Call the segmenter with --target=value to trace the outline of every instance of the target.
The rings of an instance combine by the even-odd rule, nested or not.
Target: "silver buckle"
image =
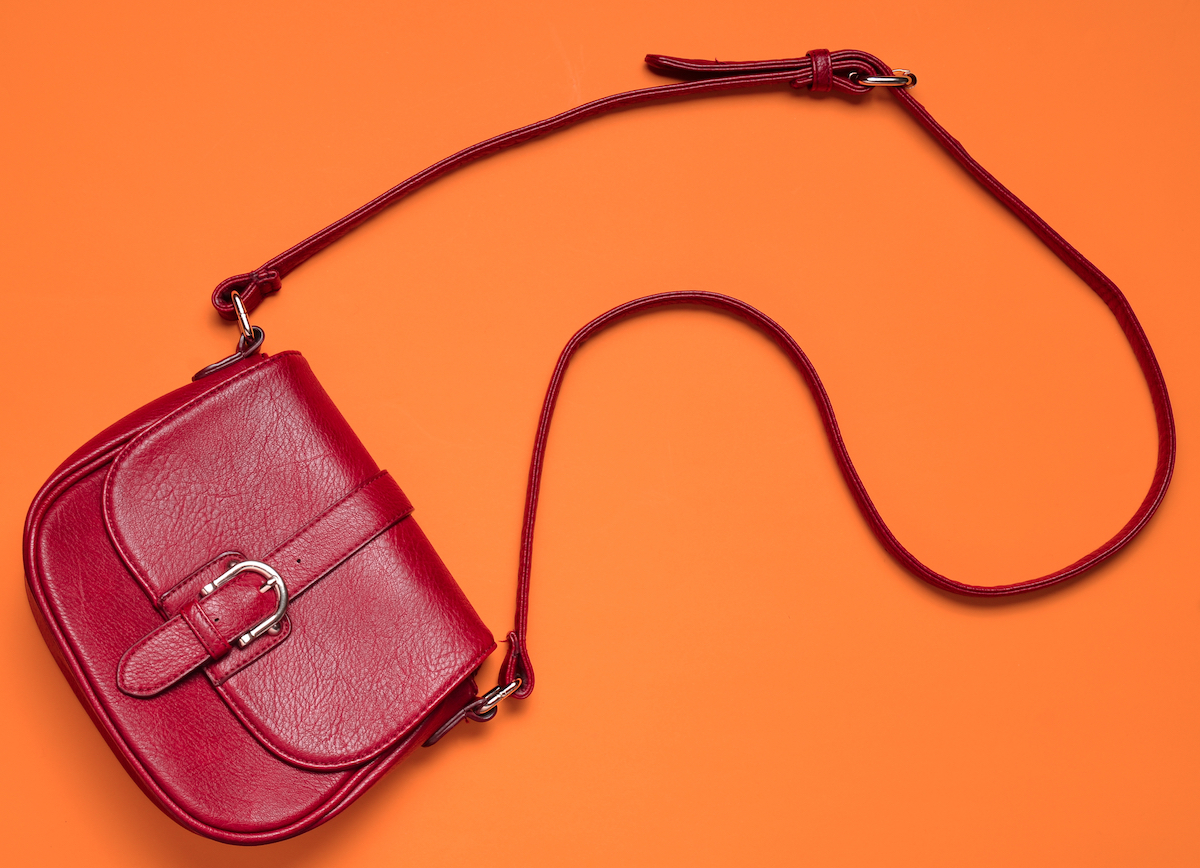
[[[225,583],[241,573],[246,571],[258,573],[265,578],[265,583],[258,589],[261,594],[272,588],[277,593],[277,607],[274,613],[246,632],[237,639],[238,646],[244,648],[251,642],[268,632],[278,632],[278,628],[286,612],[289,600],[286,586],[282,577],[277,571],[268,565],[259,561],[247,560],[233,563],[226,572],[201,588],[200,597],[205,597],[211,594]]]

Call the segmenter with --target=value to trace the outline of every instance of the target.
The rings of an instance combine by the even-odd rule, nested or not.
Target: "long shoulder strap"
[[[645,62],[655,71],[679,77],[691,77],[699,80],[633,90],[594,100],[554,116],[493,137],[462,150],[430,166],[263,264],[257,270],[227,278],[214,289],[211,303],[225,320],[237,319],[231,295],[236,290],[246,311],[253,311],[265,296],[280,290],[282,278],[312,256],[400,200],[438,178],[476,160],[599,115],[639,104],[714,92],[786,84],[795,88],[863,94],[872,88],[858,79],[892,72],[876,58],[863,52],[815,50],[801,58],[749,63],[717,63],[648,55]]]
[[[592,336],[629,316],[655,308],[679,304],[707,306],[741,318],[770,336],[799,369],[814,397],[836,459],[862,513],[885,548],[913,574],[938,588],[973,597],[1001,597],[1044,589],[1080,575],[1119,551],[1141,531],[1162,501],[1171,480],[1177,439],[1165,380],[1147,338],[1127,300],[1116,285],[976,161],[902,85],[916,83],[912,74],[899,75],[873,56],[861,51],[829,51],[820,49],[799,58],[752,62],[717,62],[648,55],[645,62],[656,71],[694,80],[625,92],[589,102],[555,116],[494,137],[463,150],[419,172],[367,204],[272,259],[257,270],[225,279],[213,292],[213,305],[226,320],[237,317],[231,294],[235,290],[248,311],[281,286],[281,278],[328,245],[415,190],[472,161],[595,116],[635,104],[723,90],[787,84],[795,88],[862,94],[878,83],[888,85],[894,97],[939,144],[988,191],[996,197],[1107,304],[1131,346],[1150,391],[1158,434],[1157,464],[1150,488],[1134,515],[1111,539],[1089,554],[1046,576],[999,586],[972,585],[943,576],[921,562],[900,543],[884,522],[855,470],[842,439],[831,404],[814,367],[797,344],[780,325],[744,302],[719,294],[703,292],[662,293],[631,301],[598,317],[575,334],[562,351],[547,390],[531,460],[522,530],[515,627],[510,633],[499,686],[460,711],[430,739],[430,744],[461,719],[490,720],[498,701],[509,694],[523,699],[533,691],[534,675],[527,648],[529,586],[538,495],[552,415],[568,365],[576,350]]]

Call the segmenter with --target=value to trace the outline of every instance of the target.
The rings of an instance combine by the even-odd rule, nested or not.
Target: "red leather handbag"
[[[416,746],[432,744],[462,720],[488,721],[504,697],[527,698],[535,683],[527,645],[527,613],[532,543],[542,465],[554,406],[571,356],[589,337],[627,316],[664,305],[704,305],[743,319],[772,338],[803,374],[817,402],[834,454],[863,514],[886,549],[921,580],[960,594],[998,597],[1046,588],[1079,575],[1117,552],[1145,526],[1167,491],[1174,461],[1175,436],[1168,394],[1154,354],[1129,304],[1114,284],[987,172],[910,95],[916,77],[862,52],[817,50],[795,59],[734,64],[648,56],[650,68],[689,80],[606,97],[472,146],[426,169],[250,273],[227,279],[212,294],[219,315],[238,322],[241,334],[236,353],[200,371],[191,382],[125,417],[73,453],[44,485],[30,508],[23,540],[30,603],[46,641],[85,707],[135,781],[167,814],[191,830],[229,843],[254,844],[280,840],[312,828],[338,813]],[[742,301],[705,291],[664,293],[628,302],[585,325],[566,345],[553,372],[536,434],[525,507],[515,620],[497,687],[479,696],[473,675],[497,645],[417,525],[410,503],[391,476],[379,469],[298,353],[262,354],[263,334],[247,315],[304,260],[417,188],[473,160],[613,109],[707,92],[778,86],[857,95],[883,85],[946,151],[1104,300],[1128,339],[1150,390],[1158,429],[1158,459],[1151,487],[1136,513],[1112,539],[1067,567],[1040,578],[997,587],[973,586],[942,576],[915,559],[888,530],[855,471],[840,435],[829,400],[809,360],[782,327]]]

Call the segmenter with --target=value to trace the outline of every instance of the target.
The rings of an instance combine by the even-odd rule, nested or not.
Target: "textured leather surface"
[[[105,489],[105,519],[118,552],[151,598],[156,600],[220,551],[233,548],[259,560],[379,470],[299,355],[285,352],[253,365],[166,416],[129,443],[113,463]]]
[[[226,641],[271,613],[275,595],[257,593],[262,579],[247,572],[192,607],[188,625],[195,641],[182,648],[182,626],[168,628],[175,642],[144,645],[126,660],[126,677],[135,665],[147,683],[121,679],[139,695],[182,677],[202,651],[221,660],[217,689],[248,729],[270,750],[290,762],[312,768],[347,768],[377,755],[414,726],[486,657],[494,643],[414,523],[388,531],[412,509],[391,478],[381,473],[298,354],[284,353],[252,366],[163,418],[126,445],[107,474],[105,516],[113,543],[149,596],[157,600],[219,552],[233,549],[274,566],[283,576],[291,596],[289,637],[231,648]],[[204,648],[205,620],[213,622],[219,654]],[[160,657],[157,667],[146,661],[160,651],[180,654],[174,661]],[[340,563],[335,575],[315,583]]]
[[[829,93],[833,88],[833,66],[831,54],[827,49],[817,49],[806,53],[812,64],[812,80],[810,87],[813,92],[822,93]]]
[[[289,609],[293,636],[264,657],[227,678],[218,688],[246,726],[272,751],[297,765],[312,768],[345,768],[376,756],[419,723],[459,683],[471,674],[496,647],[490,633],[482,626],[414,521],[407,519],[393,527],[339,568],[335,577],[318,582]],[[391,579],[385,587],[380,577]]]
[[[154,696],[174,684],[209,660],[221,658],[229,649],[228,643],[207,643],[195,632],[191,623],[182,614],[176,615],[131,646],[119,663],[117,677],[119,688],[130,696],[147,697]]]
[[[191,829],[222,840],[254,844],[284,838],[329,819],[476,694],[471,673],[495,645],[409,514],[411,506],[388,476],[380,474],[297,354],[246,361],[156,402],[157,413],[136,412],[83,449],[50,480],[32,505],[26,531],[26,567],[34,613],[64,672],[129,772],[164,810]],[[311,558],[283,634],[254,641],[245,651],[268,650],[231,671],[193,673],[151,699],[131,696],[118,685],[118,667],[124,654],[167,622],[182,624],[200,586],[222,572],[228,559],[254,556]],[[225,495],[228,474],[211,463],[231,440],[251,454],[256,474],[280,476],[269,533],[247,530],[252,517],[202,523],[170,515],[172,501],[178,509],[221,510],[199,489],[209,484]],[[273,607],[272,594],[258,594],[261,579],[246,572],[212,595],[208,618],[253,617]],[[286,433],[294,425],[311,425],[304,467],[298,467]],[[175,552],[156,553],[148,536],[186,527]],[[251,421],[264,419],[264,405],[293,420],[265,430]],[[121,557],[109,527],[118,527],[128,550]],[[338,480],[339,488],[324,490],[314,479]],[[233,649],[213,667],[226,666],[237,652]],[[205,551],[191,566],[177,566]]]
[[[131,695],[148,696],[156,694],[209,660],[217,661],[229,654],[233,640],[275,612],[276,594],[263,595],[262,577],[253,572],[241,573],[206,596],[199,596],[201,586],[214,580],[216,571],[245,558],[226,555],[172,589],[168,596],[176,600],[191,592],[178,614],[134,645],[122,660],[117,677],[122,689]],[[270,565],[278,564],[292,602],[347,557],[413,511],[410,502],[388,474],[381,472],[340,500],[265,558]],[[223,666],[210,672],[216,682],[223,682],[235,671],[280,644],[283,637],[246,649],[235,667]]]

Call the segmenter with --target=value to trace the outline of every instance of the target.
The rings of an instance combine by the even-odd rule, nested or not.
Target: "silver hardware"
[[[252,338],[249,342],[244,336],[239,335],[238,343],[234,353],[227,357],[207,366],[193,376],[191,380],[195,381],[223,369],[256,353],[261,347],[265,339],[265,334],[259,326],[252,326]]]
[[[261,622],[247,631],[237,639],[238,647],[244,647],[267,632],[277,633],[287,609],[289,599],[285,583],[281,575],[266,563],[250,560],[233,563],[226,572],[201,588],[200,597],[208,596],[228,581],[243,572],[254,572],[264,577],[265,583],[258,589],[261,594],[272,588],[277,594],[277,610]]]
[[[484,703],[474,710],[476,714],[482,716],[488,714],[503,700],[520,688],[522,681],[519,677],[506,685],[498,686],[489,691],[482,697]]]
[[[894,76],[862,76],[856,71],[850,72],[847,77],[850,81],[871,87],[909,87],[917,85],[917,76],[907,69],[893,69]]]
[[[230,293],[242,338],[251,343],[255,338],[253,330],[249,321],[247,312],[238,292],[235,290]]]
[[[265,339],[265,333],[259,326],[252,326],[252,335],[249,341],[240,335],[235,354],[244,357],[248,357],[258,351]]]

